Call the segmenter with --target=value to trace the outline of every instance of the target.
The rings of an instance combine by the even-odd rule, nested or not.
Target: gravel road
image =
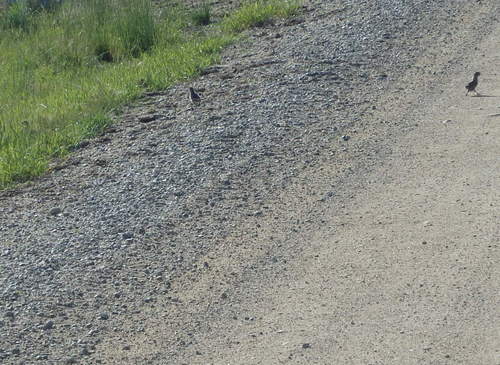
[[[331,357],[320,357],[334,346],[326,340],[318,353],[316,343],[337,327],[320,327],[318,317],[329,313],[317,296],[327,290],[320,278],[352,277],[354,282],[345,281],[344,291],[369,278],[352,257],[312,250],[319,236],[328,237],[345,226],[350,226],[349,236],[358,233],[357,224],[370,225],[374,217],[363,223],[334,216],[349,209],[357,213],[369,178],[388,188],[397,189],[398,183],[377,173],[412,143],[408,136],[419,137],[419,116],[451,85],[461,85],[453,75],[469,78],[470,67],[487,49],[475,47],[497,29],[500,6],[496,1],[413,0],[327,1],[307,1],[299,17],[252,30],[246,38],[226,51],[220,64],[208,69],[200,79],[149,95],[122,111],[106,134],[81,144],[67,160],[54,162],[51,173],[30,184],[0,194],[0,361],[7,364],[99,364],[224,364],[331,363]],[[352,353],[342,352],[343,363],[467,363],[443,357],[422,360],[417,355],[397,360],[397,356],[356,357],[364,349],[376,349],[363,333],[384,337],[383,326],[390,314],[373,305],[381,330],[372,332],[360,326],[358,336],[349,333],[348,340],[362,340]],[[340,295],[327,298],[339,302],[337,321],[356,324],[360,321],[346,312],[359,313],[367,303]],[[287,314],[289,325],[287,341],[277,337],[287,330],[261,325],[271,307]],[[311,291],[306,309],[318,315],[304,324],[305,306],[294,299],[292,288]],[[201,92],[201,104],[189,104],[186,88],[191,85]],[[316,337],[305,341],[298,328],[317,331]],[[294,345],[278,356],[277,343],[292,341]],[[329,273],[323,269],[325,262],[343,269]],[[332,238],[330,243],[342,251],[341,243]],[[412,209],[427,209],[415,201]],[[453,323],[462,319],[449,315]],[[462,254],[457,249],[449,257]],[[393,341],[387,335],[382,343]],[[421,296],[433,301],[422,290]]]

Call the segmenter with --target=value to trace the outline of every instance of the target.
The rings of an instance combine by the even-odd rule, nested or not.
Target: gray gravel
[[[390,88],[403,72],[432,73],[444,65],[421,64],[414,67],[418,54],[452,36],[463,15],[490,2],[373,0],[357,1],[309,1],[297,18],[253,30],[247,39],[227,51],[221,62],[192,83],[203,99],[195,106],[188,101],[186,83],[160,93],[151,94],[123,111],[106,134],[81,144],[68,160],[55,162],[51,173],[32,184],[0,194],[0,360],[4,363],[91,363],[89,358],[100,361],[95,347],[107,337],[141,330],[141,318],[157,297],[176,299],[170,291],[171,284],[180,274],[210,269],[202,259],[230,233],[232,222],[250,216],[266,216],[266,200],[285,186],[299,173],[321,159],[326,148],[340,154],[349,152],[349,145],[358,131],[399,126],[366,125],[379,94]],[[334,199],[334,192],[318,192],[318,199]]]

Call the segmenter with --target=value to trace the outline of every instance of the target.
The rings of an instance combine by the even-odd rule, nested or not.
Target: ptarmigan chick
[[[189,97],[191,102],[194,103],[199,103],[201,100],[201,98],[195,91],[192,87],[189,87]]]
[[[478,84],[478,77],[480,76],[480,72],[475,72],[472,81],[466,85],[467,92],[466,94],[467,96],[469,92],[474,92],[477,94],[476,90],[475,90]]]

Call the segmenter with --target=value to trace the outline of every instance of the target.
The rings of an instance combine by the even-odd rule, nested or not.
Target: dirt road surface
[[[107,135],[94,140],[40,181],[0,195],[0,249],[1,278],[0,359],[6,363],[157,364],[449,364],[500,365],[500,22],[500,5],[495,2],[414,2],[414,6],[390,0],[346,2],[311,1],[298,19],[259,30],[224,56],[221,65],[195,82],[204,88],[201,106],[191,107],[180,97],[187,85],[177,86],[130,109]],[[465,85],[480,70],[479,96],[465,96]],[[137,121],[144,113],[156,115],[148,125]]]
[[[272,275],[250,274],[248,279],[238,284],[238,316],[223,317],[213,323],[211,331],[196,341],[199,355],[187,356],[183,362],[188,364],[500,364],[500,103],[500,28],[496,28],[478,47],[478,55],[464,72],[432,92],[432,98],[421,96],[425,101],[415,110],[410,111],[405,108],[388,110],[385,118],[409,119],[416,126],[412,131],[394,142],[392,152],[382,164],[362,176],[351,177],[335,196],[337,200],[322,211],[321,225],[313,230],[303,229],[290,246],[301,248],[276,260],[286,262]],[[465,97],[464,81],[475,69],[483,73],[478,97]],[[317,175],[302,176],[304,185],[328,185],[328,174],[320,173],[332,167],[318,166]],[[262,234],[264,241],[279,233],[270,224]],[[296,200],[291,206],[307,206],[322,203]],[[298,215],[297,219],[304,223],[317,216]]]

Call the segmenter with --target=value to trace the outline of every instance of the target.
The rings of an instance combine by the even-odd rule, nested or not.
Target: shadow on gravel
[[[498,97],[500,96],[492,95],[488,95],[476,94],[478,95],[473,95],[470,97],[480,97],[478,98],[482,97],[486,98],[487,97]]]

